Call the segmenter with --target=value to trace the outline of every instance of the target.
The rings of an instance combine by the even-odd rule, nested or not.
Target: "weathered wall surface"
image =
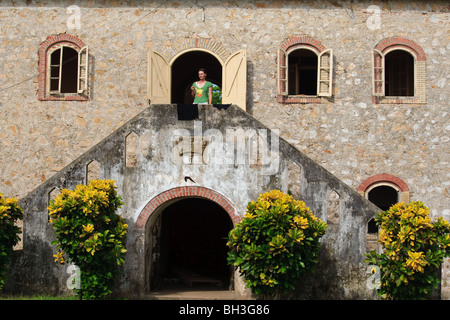
[[[68,4],[50,1],[44,6],[22,1],[5,1],[0,4],[0,160],[0,190],[5,196],[21,198],[52,176],[148,106],[146,89],[147,50],[152,49],[162,51],[181,39],[190,38],[211,39],[231,51],[247,49],[248,84],[247,111],[268,127],[280,130],[281,136],[355,190],[367,178],[379,173],[387,173],[397,176],[407,183],[411,193],[411,200],[422,200],[432,210],[432,214],[450,219],[448,156],[450,129],[448,68],[449,64],[448,3],[444,1],[362,1],[355,3],[348,1],[164,1],[126,1],[82,1],[76,4],[80,7],[80,29],[70,29],[67,24],[73,13],[67,11]],[[334,51],[333,97],[320,104],[281,104],[276,102],[278,48],[285,38],[307,34]],[[394,35],[414,40],[426,52],[426,104],[373,104],[372,99],[372,52],[377,43]],[[88,102],[38,101],[38,48],[48,36],[65,32],[76,35],[88,45],[92,57],[90,98]],[[376,16],[368,9],[372,4],[379,7],[380,28],[367,24]]]
[[[56,253],[56,247],[49,245],[54,238],[46,207],[53,189],[72,188],[79,183],[86,183],[86,168],[94,161],[98,162],[98,178],[115,180],[125,205],[118,211],[129,224],[125,270],[115,295],[142,296],[150,288],[145,275],[152,261],[147,252],[151,217],[151,212],[144,210],[151,199],[168,190],[178,187],[198,186],[217,192],[233,206],[227,210],[233,213],[232,219],[236,223],[245,213],[246,204],[257,197],[261,192],[277,189],[287,192],[291,183],[301,187],[293,194],[297,198],[303,199],[317,217],[328,223],[329,229],[323,238],[320,262],[316,272],[308,276],[308,281],[299,287],[298,297],[320,299],[374,299],[374,291],[367,287],[367,265],[363,262],[366,249],[366,224],[379,210],[375,206],[288,143],[272,134],[271,130],[233,104],[226,110],[218,110],[211,106],[200,107],[199,121],[177,121],[177,105],[154,105],[147,109],[23,198],[20,203],[26,212],[24,220],[23,250],[18,253],[11,266],[7,290],[12,292],[61,294],[68,291],[66,283],[68,278],[67,267],[54,264],[52,254]],[[179,137],[198,137],[212,142],[211,137],[217,138],[213,150],[203,149],[202,161],[196,163],[178,161],[179,152],[175,152],[173,146]],[[266,154],[252,161],[248,142],[257,136],[257,132],[262,138],[261,148]],[[135,150],[136,160],[132,166],[127,165],[127,143],[130,133],[135,134],[138,142]],[[236,293],[248,295],[240,281],[234,282]],[[329,197],[331,193],[338,194],[331,204]],[[226,161],[221,151],[227,153],[232,161]],[[190,176],[196,182],[185,181],[184,176]],[[166,197],[159,206],[163,206],[171,197]],[[185,156],[196,150],[192,149],[187,152],[180,152]]]
[[[0,36],[2,40],[0,72],[1,82],[1,142],[2,148],[0,174],[2,191],[9,196],[22,197],[148,105],[145,94],[147,49],[163,50],[180,39],[194,37],[210,39],[220,43],[232,52],[243,47],[248,51],[248,111],[269,127],[279,129],[285,138],[354,188],[371,175],[386,172],[397,176],[407,182],[411,190],[413,200],[424,200],[436,215],[448,215],[448,168],[447,147],[449,142],[448,85],[448,29],[444,26],[448,18],[448,7],[442,1],[420,2],[393,1],[389,3],[367,2],[354,3],[342,2],[335,3],[286,1],[228,2],[137,2],[133,5],[117,2],[80,1],[80,29],[67,29],[73,12],[67,12],[67,5],[56,2],[40,7],[19,2],[3,2],[0,11],[2,25]],[[320,104],[280,104],[276,102],[276,68],[277,48],[286,38],[300,35],[311,36],[334,51],[334,95],[328,102]],[[416,41],[426,52],[427,105],[373,105],[371,97],[371,53],[377,42],[392,36],[401,36]],[[75,34],[89,46],[93,61],[91,72],[91,95],[89,102],[37,102],[37,52],[40,43],[50,35],[63,32]],[[369,28],[369,19],[375,17],[366,8],[375,4],[381,9],[379,29]]]

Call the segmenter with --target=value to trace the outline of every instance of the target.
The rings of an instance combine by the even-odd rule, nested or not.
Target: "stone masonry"
[[[83,0],[70,9],[71,2],[48,1],[44,4],[21,0],[0,2],[0,190],[5,196],[22,199],[123,125],[149,107],[147,70],[149,50],[167,53],[180,51],[179,44],[202,43],[202,47],[215,44],[222,50],[223,55],[245,49],[247,62],[247,113],[268,128],[279,130],[281,138],[356,191],[365,180],[380,174],[387,174],[397,177],[407,184],[410,201],[421,200],[430,208],[433,217],[441,216],[450,220],[449,169],[450,117],[449,110],[449,4],[445,1],[290,1],[277,0],[237,1],[167,1],[161,0],[147,1]],[[282,43],[294,37],[309,37],[333,52],[333,66],[332,96],[283,104],[278,98],[278,56]],[[39,101],[39,48],[49,37],[61,34],[73,35],[89,48],[89,93],[86,101]],[[373,94],[373,63],[374,49],[382,49],[387,39],[406,39],[417,45],[421,55],[417,62],[417,99],[380,99]],[[442,299],[450,299],[448,262],[442,269]]]

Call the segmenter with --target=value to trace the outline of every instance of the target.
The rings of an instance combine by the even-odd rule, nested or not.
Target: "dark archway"
[[[408,52],[404,50],[395,50],[388,53],[385,57],[385,96],[414,96],[414,57]]]
[[[152,257],[158,257],[157,266],[157,272],[152,275],[150,287],[161,289],[173,286],[181,287],[190,286],[194,288],[214,287],[218,286],[224,289],[229,289],[232,271],[227,262],[228,249],[226,245],[228,232],[233,228],[233,223],[229,215],[221,206],[214,202],[203,198],[184,198],[171,204],[161,212],[161,226],[159,248],[153,248]]]
[[[198,81],[198,69],[203,68],[207,70],[207,80],[221,87],[222,85],[222,66],[218,59],[211,54],[201,50],[197,51],[190,51],[179,56],[172,64],[171,103],[177,103],[192,104],[193,98],[190,94],[190,88],[193,82]]]
[[[369,191],[368,196],[368,200],[375,204],[377,206],[384,211],[388,210],[390,207],[398,202],[398,191],[392,187],[384,185],[381,185],[376,187]]]

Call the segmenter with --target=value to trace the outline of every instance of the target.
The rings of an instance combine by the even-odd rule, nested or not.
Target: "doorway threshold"
[[[147,296],[148,299],[155,300],[233,300],[237,299],[234,290],[230,290],[209,285],[199,285],[191,287],[187,286],[183,284],[173,284],[157,290],[150,292]]]

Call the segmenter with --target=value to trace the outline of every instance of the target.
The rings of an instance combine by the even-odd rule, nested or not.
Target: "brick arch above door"
[[[231,202],[223,195],[211,189],[197,186],[185,186],[183,187],[176,187],[165,191],[152,198],[142,210],[139,215],[136,222],[136,228],[141,229],[145,228],[146,224],[152,213],[156,211],[159,207],[168,201],[179,198],[183,198],[196,197],[210,200],[221,206],[228,214],[233,222],[234,225],[240,222],[241,218]]]

